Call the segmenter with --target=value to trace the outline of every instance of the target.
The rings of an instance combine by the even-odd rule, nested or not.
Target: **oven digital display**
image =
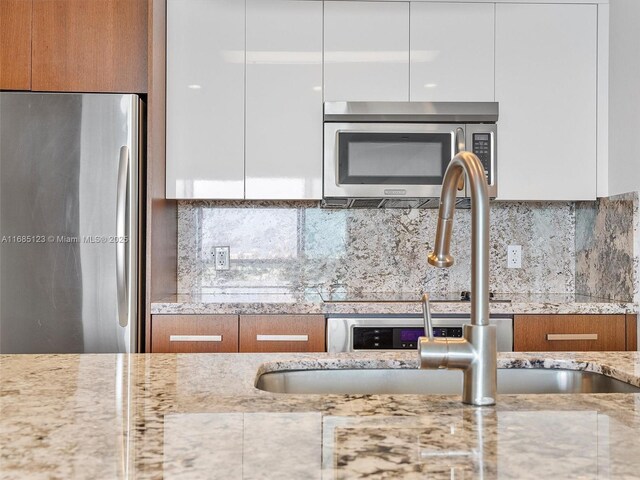
[[[418,328],[409,328],[400,330],[400,342],[417,342],[418,338],[424,335],[424,329]]]

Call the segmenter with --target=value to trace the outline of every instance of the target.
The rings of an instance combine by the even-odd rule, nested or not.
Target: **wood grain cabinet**
[[[32,0],[0,0],[0,90],[31,90],[31,34]]]
[[[325,319],[323,315],[241,315],[240,320],[240,352],[325,352]]]
[[[636,320],[635,315],[516,315],[514,319],[514,351],[623,351],[636,349]]]
[[[166,315],[153,315],[151,323],[151,353],[190,353],[279,352],[325,352],[325,317],[321,315],[240,315]]]
[[[43,91],[104,92],[147,93],[147,0],[33,0],[32,90]]]
[[[0,0],[0,89],[67,92],[147,93],[147,34],[148,0]]]
[[[238,351],[238,315],[154,315],[152,319],[151,344],[152,353],[229,353]]]

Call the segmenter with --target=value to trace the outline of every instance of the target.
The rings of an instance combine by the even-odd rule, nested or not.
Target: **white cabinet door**
[[[494,4],[412,2],[410,13],[410,63],[411,101],[494,101]]]
[[[496,4],[496,99],[499,103],[498,140],[498,198],[513,200],[583,200],[596,199],[596,136],[597,6],[580,4],[567,5],[535,4]]]
[[[167,7],[167,176],[166,194],[168,198],[207,198],[238,199],[244,197],[244,89],[245,3],[234,0],[169,0]]]
[[[322,199],[322,138],[323,126],[322,93],[322,2],[308,2],[292,0],[247,0],[246,112],[246,199]]]
[[[404,2],[325,1],[324,9],[324,101],[409,101],[409,4]]]

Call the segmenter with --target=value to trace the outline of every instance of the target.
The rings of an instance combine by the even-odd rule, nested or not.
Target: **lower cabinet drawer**
[[[627,333],[625,315],[515,315],[514,320],[514,351],[623,351],[627,349],[626,337]]]
[[[153,353],[226,353],[238,351],[238,315],[152,315],[151,346]]]
[[[326,351],[325,342],[325,317],[321,315],[240,315],[240,352],[322,352]]]

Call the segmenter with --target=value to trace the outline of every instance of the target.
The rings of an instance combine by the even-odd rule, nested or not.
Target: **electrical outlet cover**
[[[225,246],[223,247],[215,247],[214,252],[215,270],[229,270],[230,266],[230,247]]]
[[[522,248],[520,245],[509,245],[507,248],[507,268],[521,268],[521,264]]]

